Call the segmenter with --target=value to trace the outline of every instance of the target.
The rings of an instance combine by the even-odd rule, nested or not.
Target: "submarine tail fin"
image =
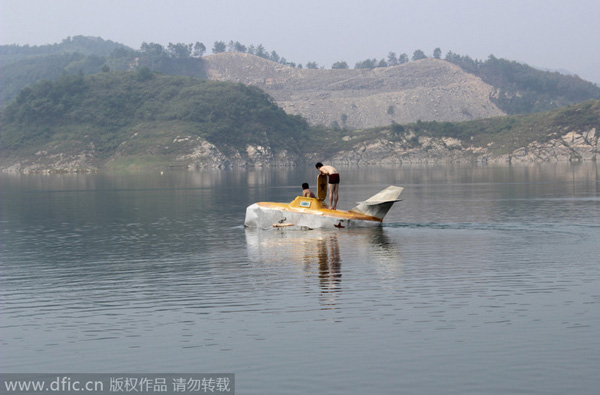
[[[348,211],[371,216],[383,220],[383,219],[394,203],[400,201],[398,197],[402,192],[404,187],[390,186],[376,194],[365,201],[359,202],[357,206]]]

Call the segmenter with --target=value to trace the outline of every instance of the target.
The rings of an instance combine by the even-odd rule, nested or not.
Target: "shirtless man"
[[[339,184],[340,179],[339,174],[335,168],[329,165],[324,165],[319,161],[316,166],[320,173],[328,176],[328,183],[329,197],[330,207],[335,211],[337,207],[338,198]]]
[[[302,186],[303,191],[302,196],[305,197],[315,198],[315,194],[309,189],[309,184],[307,183],[303,183]]]

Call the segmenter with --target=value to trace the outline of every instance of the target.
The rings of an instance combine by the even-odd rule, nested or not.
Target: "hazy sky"
[[[443,57],[449,50],[485,61],[489,54],[543,68],[567,70],[600,85],[600,0],[262,0],[0,0],[0,44],[23,44],[38,45],[59,42],[69,36],[81,35],[96,36],[125,44],[138,50],[143,41],[163,44],[203,42],[209,51],[215,41],[238,41],[245,45],[261,44],[269,51],[274,50],[289,61],[305,64],[311,60],[328,69],[336,61],[346,61],[352,69],[357,61],[386,58],[389,52],[413,54],[416,49],[422,49],[429,57],[437,46],[441,48]]]

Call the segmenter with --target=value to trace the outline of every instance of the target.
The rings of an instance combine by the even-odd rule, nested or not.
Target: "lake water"
[[[382,228],[326,231],[247,230],[242,227],[246,206],[257,201],[291,201],[300,191],[301,182],[316,180],[316,169],[235,170],[130,174],[56,175],[0,175],[0,258],[1,262],[0,339],[0,372],[127,373],[234,372],[238,394],[598,394],[600,380],[600,171],[595,163],[514,167],[417,167],[341,169],[340,209],[347,209],[389,185],[405,186],[402,200],[391,209]]]

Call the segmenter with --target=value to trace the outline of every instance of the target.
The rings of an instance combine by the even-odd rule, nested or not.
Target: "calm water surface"
[[[300,191],[300,183],[317,179],[314,169],[242,170],[135,174],[57,175],[0,175],[0,371],[5,373],[30,372],[100,373],[235,372],[238,394],[515,394],[597,394],[600,386],[600,172],[595,164],[511,167],[343,168],[339,207],[347,210],[390,184],[404,186],[403,200],[392,208],[382,228],[331,231],[245,230],[242,225],[246,206],[256,201],[291,201]]]

